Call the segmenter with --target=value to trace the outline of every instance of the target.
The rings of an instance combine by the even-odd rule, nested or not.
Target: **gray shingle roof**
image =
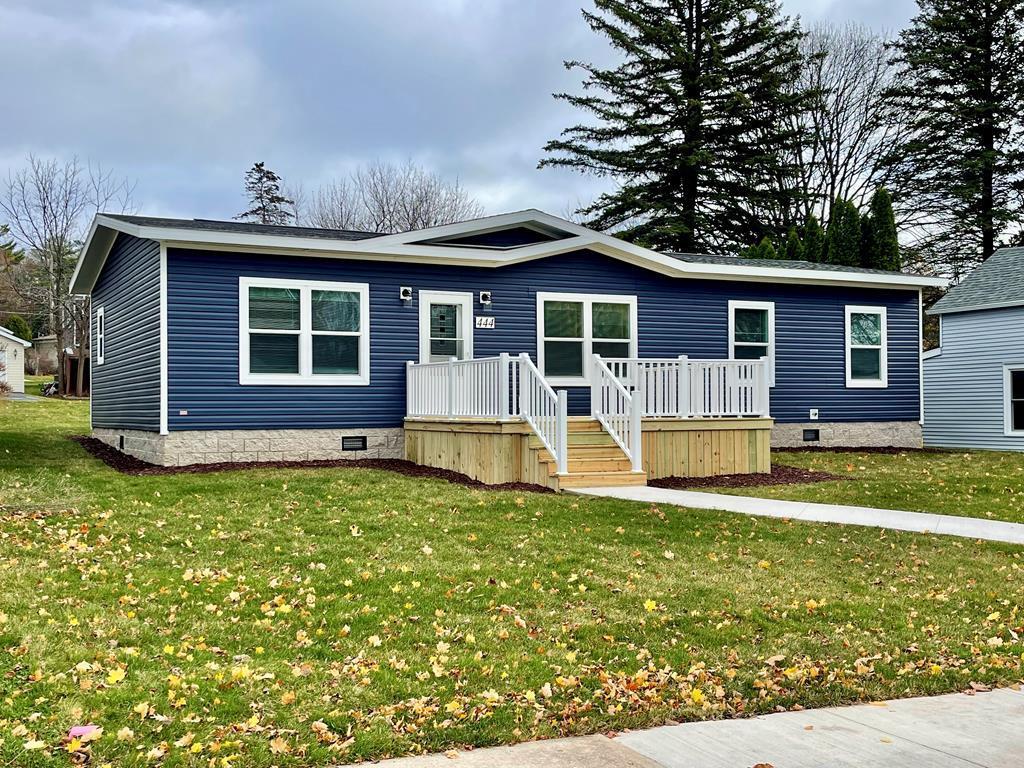
[[[171,227],[179,229],[246,234],[253,234],[354,241],[379,237],[380,233],[286,225],[269,225],[247,222],[200,219],[182,219],[103,213],[105,217],[144,227]]]
[[[848,272],[859,274],[870,274],[900,276],[907,276],[907,273],[859,267],[837,265],[796,260],[775,259],[754,259],[703,254],[681,253],[670,252],[665,254],[687,263],[732,265],[742,267],[753,267],[776,268],[811,271]]]
[[[989,308],[1024,305],[1024,247],[1001,248],[973,271],[958,285],[951,288],[947,294],[928,310],[931,315]]]

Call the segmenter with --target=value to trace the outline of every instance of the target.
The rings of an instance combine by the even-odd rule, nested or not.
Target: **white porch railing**
[[[407,416],[416,418],[485,418],[503,420],[520,417],[526,421],[555,460],[557,472],[564,474],[567,470],[568,444],[567,398],[565,391],[555,392],[544,379],[528,355],[524,354],[514,358],[504,352],[497,357],[429,363],[407,363],[406,376]]]
[[[626,387],[598,355],[593,355],[590,380],[591,386],[591,413],[601,424],[630,460],[632,471],[637,472],[642,471],[642,419],[644,411],[643,398],[644,388],[634,388],[631,393]]]
[[[645,417],[695,418],[722,417],[767,417],[770,412],[770,364],[767,358],[755,360],[698,360],[682,356],[675,358],[601,358],[609,370],[630,392],[642,391]]]

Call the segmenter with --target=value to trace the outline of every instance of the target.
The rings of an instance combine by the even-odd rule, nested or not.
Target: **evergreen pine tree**
[[[900,249],[891,197],[885,188],[879,188],[872,197],[867,218],[870,222],[870,227],[866,233],[862,253],[862,264],[867,267],[897,271],[901,269]]]
[[[293,217],[293,213],[285,208],[286,205],[293,205],[294,201],[288,198],[281,192],[281,177],[266,167],[263,162],[256,162],[245,175],[245,190],[249,200],[249,209],[235,217],[237,219],[255,221],[264,224],[287,225]]]
[[[989,258],[1001,239],[1012,236],[1024,220],[1024,199],[1020,172],[1024,159],[1024,2],[1018,0],[918,0],[919,12],[893,45],[903,71],[892,96],[912,118],[912,137],[897,147],[890,158],[890,174],[901,191],[901,204],[915,215],[915,231],[925,233],[916,246],[935,267],[959,276],[970,263]]]
[[[804,227],[802,242],[803,243],[804,259],[811,262],[821,262],[824,260],[825,240],[825,233],[819,221],[815,215],[811,213]]]
[[[870,250],[870,245],[873,238],[874,221],[870,209],[867,213],[861,214],[859,221],[859,242],[858,253],[860,266],[869,267],[871,258],[868,254]]]
[[[797,184],[777,181],[796,178],[795,158],[800,134],[795,117],[811,99],[808,93],[794,88],[802,64],[798,45],[802,35],[796,22],[782,15],[779,0],[595,0],[596,11],[584,11],[584,18],[593,31],[608,38],[622,62],[608,69],[576,60],[565,64],[586,74],[582,95],[559,94],[555,97],[597,117],[594,124],[578,124],[563,131],[560,138],[548,142],[540,166],[559,166],[616,178],[621,184],[581,211],[590,226],[604,230],[622,226],[624,238],[666,251],[727,251],[766,235],[778,237],[786,231],[765,225],[767,211],[792,210],[800,194]]]
[[[791,227],[788,233],[783,254],[783,258],[789,260],[805,260],[805,249],[796,227]]]
[[[4,326],[14,335],[24,340],[31,340],[33,336],[31,328],[26,320],[20,314],[12,314],[7,319]]]
[[[741,253],[742,258],[770,260],[775,260],[780,258],[778,251],[770,238],[766,235],[755,245],[751,246]]]
[[[831,214],[826,234],[825,243],[824,262],[835,265],[854,266],[860,266],[860,230],[859,215],[856,207],[852,202],[837,198],[831,209]]]

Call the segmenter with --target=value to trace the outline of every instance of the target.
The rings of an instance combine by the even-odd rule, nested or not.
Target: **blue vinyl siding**
[[[960,312],[941,315],[941,354],[925,360],[925,418],[923,434],[926,446],[1024,451],[1024,435],[1006,435],[1004,420],[1004,365],[1024,365],[1024,306],[997,310]]]
[[[915,421],[919,418],[918,291],[793,285],[741,281],[674,279],[591,252],[577,252],[495,269],[170,249],[168,259],[169,426],[173,430],[231,428],[347,428],[400,426],[405,412],[405,361],[418,359],[418,299],[420,290],[472,291],[475,314],[494,314],[496,328],[474,330],[474,356],[485,357],[503,352],[536,354],[536,292],[555,291],[637,295],[640,356],[727,357],[728,299],[776,301],[776,385],[772,391],[772,413],[779,421],[807,421],[809,408],[819,408],[821,421]],[[243,386],[238,383],[238,276],[256,276],[369,283],[371,299],[371,381],[369,386]],[[889,384],[888,389],[846,389],[845,384],[844,313],[845,304],[884,305],[888,310]],[[570,389],[570,412],[588,412],[588,390]],[[493,291],[493,306],[485,309],[474,301],[481,290]],[[399,298],[399,287],[414,286],[415,300],[404,304]]]
[[[160,426],[160,251],[158,243],[122,234],[117,235],[92,294],[92,339],[96,339],[96,310],[103,306],[105,327],[105,355],[103,365],[95,365],[97,352],[95,342],[92,351],[92,426],[102,428],[116,428],[158,431]]]

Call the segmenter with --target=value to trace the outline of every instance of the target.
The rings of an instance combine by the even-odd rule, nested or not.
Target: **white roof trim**
[[[604,234],[537,210],[532,209],[409,232],[350,241],[315,238],[198,230],[168,227],[141,226],[102,215],[96,215],[71,282],[73,293],[90,293],[117,231],[175,246],[201,249],[288,253],[313,256],[486,267],[500,267],[586,248],[669,276],[733,280],[775,281],[789,283],[908,288],[946,285],[945,279],[912,275],[895,275],[825,270],[801,270],[743,265],[691,263]],[[456,247],[434,244],[422,244],[415,241],[468,234],[530,223],[540,224],[567,232],[571,237],[508,249],[497,249],[460,245]]]
[[[18,337],[5,328],[0,325],[0,337],[1,337],[22,345],[23,347],[28,348],[32,346],[31,342]]]

